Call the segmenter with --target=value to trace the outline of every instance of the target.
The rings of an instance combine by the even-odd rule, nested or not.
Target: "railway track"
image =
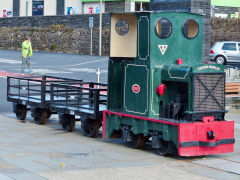
[[[193,161],[189,161],[189,163],[195,164],[203,166],[220,171],[237,175],[240,175],[240,162],[238,161],[231,160],[224,158],[219,158],[212,157],[208,158],[204,158],[200,160]]]

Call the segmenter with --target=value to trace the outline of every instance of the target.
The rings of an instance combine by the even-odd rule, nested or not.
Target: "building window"
[[[32,15],[34,16],[43,15],[44,13],[43,14],[44,10],[44,0],[33,0],[32,3]]]

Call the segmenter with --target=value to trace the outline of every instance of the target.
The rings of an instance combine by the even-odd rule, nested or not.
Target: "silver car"
[[[226,41],[222,42],[216,42],[212,48],[211,47],[210,55],[210,59],[211,61],[215,61],[218,64],[225,64],[228,62],[240,62],[240,42],[230,41]]]

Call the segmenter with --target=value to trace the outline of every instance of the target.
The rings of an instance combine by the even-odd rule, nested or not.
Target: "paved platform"
[[[41,126],[34,123],[31,117],[27,115],[27,123],[21,123],[15,118],[13,113],[8,114],[0,114],[0,120],[1,124],[0,129],[1,138],[0,142],[0,180],[18,179],[22,180],[63,179],[68,179],[72,180],[81,179],[150,179],[200,179],[240,179],[240,146],[239,142],[240,130],[239,125],[240,119],[236,123],[236,141],[235,152],[229,154],[189,158],[171,157],[163,157],[155,154],[148,144],[143,150],[132,149],[123,145],[123,143],[118,141],[107,141],[99,137],[95,139],[89,138],[82,135],[78,125],[75,133],[67,133],[62,131],[56,115],[49,120],[46,125]],[[227,115],[229,119],[239,117],[239,113]]]
[[[53,116],[47,124],[43,126],[36,125],[30,116],[27,117],[27,123],[20,123],[12,112],[12,104],[6,101],[6,77],[7,73],[0,73],[0,83],[1,87],[0,94],[0,133],[1,137],[0,142],[0,180],[18,179],[16,180],[67,179],[74,180],[79,179],[83,180],[88,179],[94,180],[105,179],[113,180],[124,179],[142,179],[146,180],[161,179],[167,180],[178,179],[182,179],[186,180],[191,179],[231,179],[236,180],[240,179],[240,114],[239,110],[231,111],[226,115],[226,119],[231,120],[235,120],[235,136],[236,140],[234,153],[219,155],[189,158],[173,157],[162,157],[154,153],[150,146],[146,145],[143,150],[138,150],[127,147],[119,140],[115,140],[107,141],[99,137],[95,139],[88,138],[82,135],[81,131],[78,124],[76,131],[72,133],[63,132],[58,122],[57,116]],[[57,76],[71,77],[89,80],[96,81],[96,70],[98,67],[102,70],[101,82],[106,83],[107,75],[107,58],[103,57],[50,53],[40,53],[36,52],[33,57],[33,68],[36,73]],[[0,72],[6,72],[19,73],[20,69],[21,59],[19,51],[10,51],[0,50]]]

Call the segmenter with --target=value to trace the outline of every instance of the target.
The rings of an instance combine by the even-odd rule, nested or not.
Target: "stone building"
[[[0,17],[24,16],[36,16],[40,15],[45,16],[63,15],[82,14],[95,14],[99,13],[100,9],[100,5],[99,0],[6,0],[0,0]],[[129,12],[145,10],[149,9],[149,0],[102,0],[102,12]]]
[[[103,11],[107,13],[114,12],[131,12],[145,10],[149,10],[149,1],[151,0],[103,0]],[[94,13],[98,13],[99,11],[99,0],[82,0],[83,4],[83,8],[84,14]]]
[[[0,0],[0,17],[22,16],[46,15],[48,16],[51,15],[56,15],[57,10],[56,5],[56,0],[12,0]]]

